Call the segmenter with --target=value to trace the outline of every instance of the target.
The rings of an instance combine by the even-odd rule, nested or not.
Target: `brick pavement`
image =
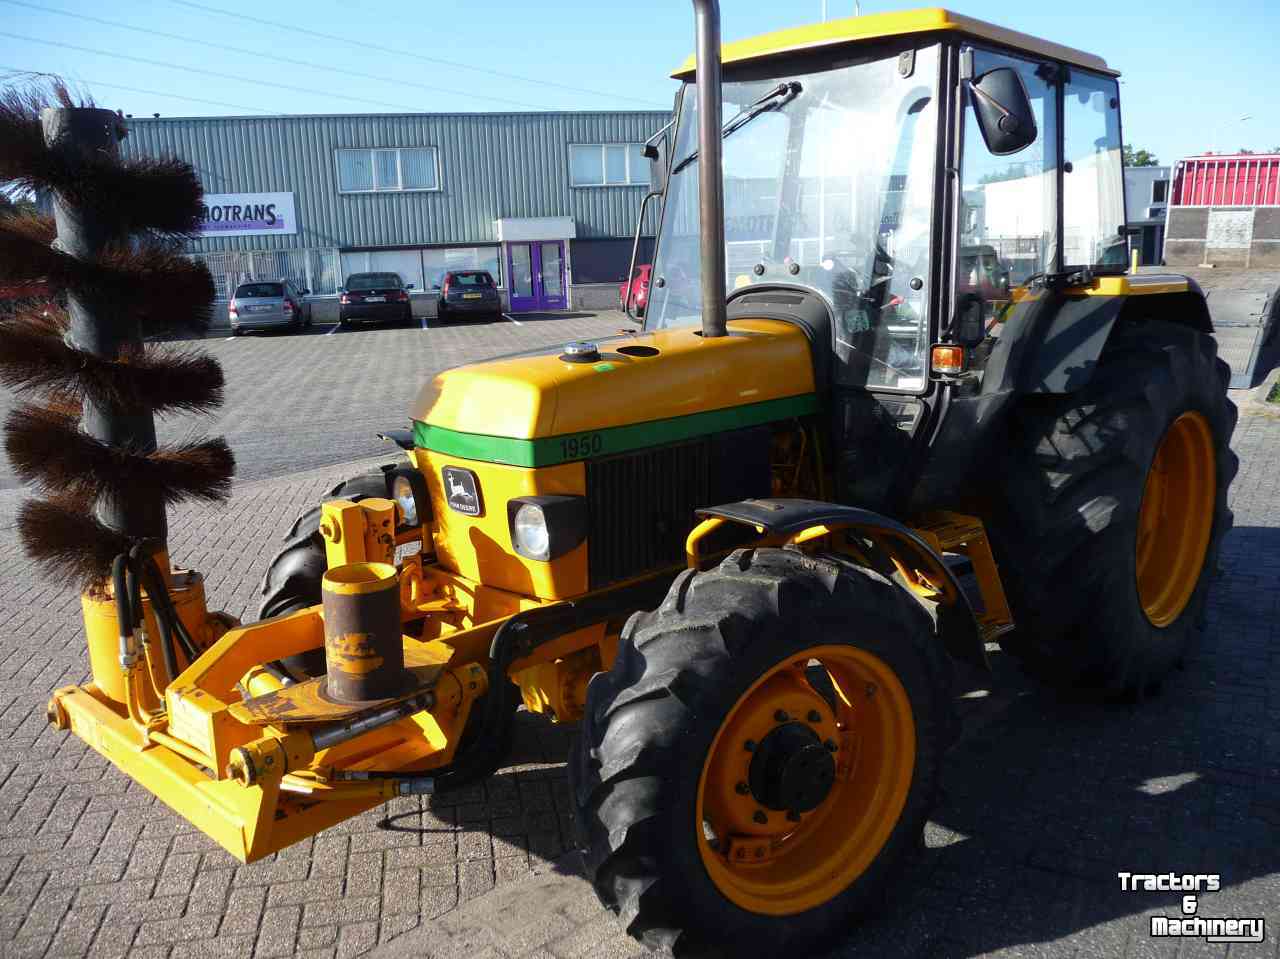
[[[422,385],[441,370],[491,356],[611,334],[621,327],[636,325],[620,312],[543,314],[521,317],[519,326],[509,322],[468,321],[425,330],[414,327],[361,327],[328,335],[327,327],[298,334],[276,333],[210,338],[196,344],[222,361],[225,373],[227,403],[212,416],[179,416],[162,419],[158,425],[161,441],[173,442],[195,433],[225,435],[236,455],[238,480],[247,481],[278,476],[378,454],[384,446],[374,435],[379,429],[407,427],[407,411]],[[0,489],[17,485],[0,451]],[[14,398],[0,390],[0,416],[7,414]]]
[[[87,679],[76,595],[37,576],[13,543],[12,519],[19,495],[0,492],[0,743],[0,956],[355,956],[384,945],[390,955],[597,955],[632,951],[563,863],[572,835],[562,761],[571,733],[521,713],[512,764],[489,782],[463,793],[396,801],[259,863],[241,866],[73,737],[47,728],[43,706],[53,687]],[[1207,914],[1267,915],[1269,939],[1263,948],[1231,946],[1229,955],[1280,957],[1280,599],[1280,476],[1275,469],[1280,417],[1254,409],[1243,415],[1234,442],[1243,464],[1233,494],[1237,528],[1228,538],[1203,644],[1157,698],[1137,709],[1056,702],[998,660],[995,681],[964,699],[965,735],[945,767],[943,800],[926,836],[928,849],[883,918],[857,931],[836,953],[887,956],[1136,956],[1174,954],[1143,939],[1143,915],[1157,908],[1176,912],[1176,897],[1120,894],[1113,878],[1118,869],[1222,872],[1226,888],[1204,898]],[[183,508],[172,513],[174,557],[209,572],[210,604],[241,616],[256,606],[258,577],[293,515],[362,463],[239,484],[225,509]],[[1188,943],[1178,956],[1225,956],[1228,947]],[[469,929],[484,942],[444,934]]]
[[[964,669],[961,702],[964,733],[945,763],[940,804],[926,830],[924,855],[907,871],[882,916],[852,931],[828,956],[836,957],[1056,957],[1082,959],[1120,957],[1280,957],[1280,580],[1280,411],[1245,405],[1233,444],[1242,462],[1232,496],[1236,527],[1227,539],[1200,643],[1157,696],[1135,707],[1061,701],[1028,681],[999,653],[993,654],[994,677]],[[539,867],[540,875],[463,904],[451,913],[377,949],[372,959],[471,957],[529,959],[637,955],[638,948],[600,907],[571,857]],[[1148,914],[1179,916],[1180,895],[1120,892],[1116,872],[1220,872],[1224,888],[1201,897],[1201,916],[1265,916],[1268,937],[1261,945],[1157,942],[1147,936]]]

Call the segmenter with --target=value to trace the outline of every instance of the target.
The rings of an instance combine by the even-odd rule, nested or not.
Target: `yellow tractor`
[[[649,145],[659,224],[647,315],[633,332],[446,371],[423,388],[397,441],[408,461],[344,483],[298,522],[265,576],[261,621],[234,626],[205,613],[197,575],[165,569],[94,586],[84,597],[94,680],[54,693],[50,720],[75,732],[243,861],[269,854],[399,794],[451,789],[500,765],[516,705],[582,727],[569,774],[591,882],[635,937],[676,950],[806,951],[877,905],[914,848],[937,795],[941,757],[957,733],[951,681],[956,660],[982,668],[994,641],[1041,677],[1117,695],[1141,694],[1178,661],[1203,611],[1237,461],[1228,448],[1235,421],[1203,294],[1186,277],[1128,272],[1118,75],[1097,57],[935,8],[846,19],[721,45],[716,0],[695,0],[696,55],[681,67],[673,124]]]

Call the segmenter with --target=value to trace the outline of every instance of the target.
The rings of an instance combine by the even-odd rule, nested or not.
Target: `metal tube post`
[[[75,348],[105,359],[115,359],[125,350],[141,348],[141,323],[129,313],[128,304],[68,291],[69,340]],[[117,157],[120,117],[108,110],[88,108],[47,108],[41,114],[45,142],[52,148],[82,155],[94,153]],[[82,428],[91,436],[107,444],[137,452],[150,452],[156,449],[155,421],[150,409],[125,409],[85,399],[82,408]],[[111,242],[124,239],[116,235],[117,224],[96,222],[91,212],[72,207],[63,196],[54,193],[53,204],[57,233],[56,246],[63,252],[81,259],[96,258]],[[165,542],[167,527],[163,502],[130,504],[103,502],[97,508],[102,523],[128,536]]]
[[[722,146],[721,43],[718,0],[693,0],[695,15],[695,57],[698,123],[698,147],[702,328],[703,336],[708,338],[726,336],[726,264]]]

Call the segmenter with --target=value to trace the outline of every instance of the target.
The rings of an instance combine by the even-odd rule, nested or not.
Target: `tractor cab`
[[[938,9],[849,18],[724,45],[722,58],[723,286],[728,319],[765,315],[797,321],[810,338],[819,379],[833,390],[854,433],[840,446],[860,445],[872,423],[853,424],[872,412],[910,434],[935,418],[940,390],[969,396],[983,392],[983,372],[1018,339],[1005,335],[1031,313],[1013,306],[1033,289],[1125,274],[1126,246],[1117,75],[1098,57]],[[666,164],[665,193],[645,329],[653,331],[702,323],[697,72],[691,58],[674,75],[682,81]],[[885,509],[888,491],[902,488],[899,456],[875,463],[874,477],[860,461],[846,498]],[[1002,379],[986,392],[1008,391]],[[953,348],[931,357],[934,344]]]

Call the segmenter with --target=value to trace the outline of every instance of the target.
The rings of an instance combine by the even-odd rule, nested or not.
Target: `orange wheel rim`
[[[1212,431],[1204,415],[1186,411],[1170,425],[1160,443],[1148,473],[1139,514],[1136,547],[1137,590],[1144,613],[1153,625],[1163,628],[1178,619],[1188,605],[1199,582],[1211,536],[1216,498],[1216,461]]]
[[[843,892],[873,863],[901,817],[913,777],[916,753],[916,731],[910,700],[895,672],[879,657],[855,647],[824,645],[805,650],[770,669],[742,695],[724,720],[707,755],[698,786],[695,826],[702,862],[720,892],[739,907],[758,914],[791,915],[819,906]],[[824,757],[830,757],[831,780],[824,781]],[[809,808],[771,808],[780,802]],[[770,777],[769,771],[779,769],[783,775]]]

